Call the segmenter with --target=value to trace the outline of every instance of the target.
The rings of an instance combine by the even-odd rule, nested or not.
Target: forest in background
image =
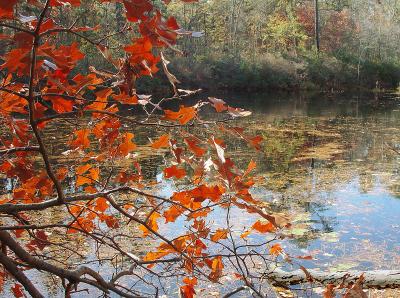
[[[180,41],[180,48],[185,52],[185,57],[175,56],[179,62],[176,71],[184,81],[211,83],[220,88],[225,87],[235,89],[282,89],[286,90],[301,89],[318,89],[338,91],[360,87],[370,89],[397,89],[400,78],[399,42],[400,38],[400,2],[396,0],[305,0],[219,0],[217,1],[201,1],[197,4],[179,3],[168,6],[171,13],[175,15],[184,28],[205,33],[202,38],[186,38]]]
[[[182,83],[183,88],[224,89],[244,91],[286,90],[290,91],[305,90],[319,90],[337,92],[352,89],[374,90],[378,91],[398,89],[400,80],[400,2],[396,0],[207,0],[192,2],[170,1],[169,6],[164,6],[162,0],[153,0],[153,4],[165,14],[175,16],[183,31],[187,29],[188,35],[183,34],[174,47],[166,50],[166,58],[172,61],[170,68]],[[123,3],[110,3],[99,5],[92,0],[85,0],[79,9],[63,10],[63,14],[59,16],[59,22],[66,25],[72,18],[80,16],[78,25],[89,26],[100,21],[106,23],[108,32],[122,32],[107,39],[108,48],[115,55],[125,55],[119,45],[129,41],[133,34],[126,34]],[[137,83],[139,91],[150,92],[157,90],[168,91],[168,79],[160,72],[155,79],[141,78]],[[97,51],[89,42],[82,42],[79,47],[90,57],[82,69],[92,63],[99,69],[108,71]],[[79,38],[65,34],[60,37],[60,43],[67,44]],[[6,45],[0,49],[0,55],[7,50]],[[90,38],[92,32],[84,32],[84,35]]]

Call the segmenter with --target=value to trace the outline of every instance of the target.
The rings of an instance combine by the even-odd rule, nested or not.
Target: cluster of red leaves
[[[352,36],[349,32],[357,30],[357,26],[351,19],[348,10],[337,11],[331,10],[325,22],[320,22],[321,28],[320,37],[321,35],[321,48],[326,51],[332,52],[338,49],[343,43],[345,36]],[[300,24],[309,38],[310,43],[315,35],[315,14],[313,5],[305,4],[297,7],[296,14],[297,18]]]
[[[114,59],[104,44],[97,47],[107,60],[118,69],[113,85],[108,84],[110,77],[90,67],[87,75],[76,73],[77,65],[86,58],[77,41],[67,46],[57,44],[54,38],[58,31],[66,30],[55,22],[50,11],[39,21],[37,17],[23,24],[19,32],[0,35],[0,40],[7,40],[12,47],[2,58],[3,62],[1,67],[8,75],[0,81],[0,115],[8,133],[0,138],[1,150],[7,150],[19,147],[30,148],[32,144],[39,144],[35,150],[18,150],[0,162],[0,172],[16,182],[12,195],[0,203],[26,204],[42,202],[56,197],[58,184],[71,183],[77,193],[91,195],[105,189],[109,183],[143,188],[141,168],[137,160],[132,158],[139,147],[135,142],[135,135],[122,123],[125,118],[118,114],[121,105],[146,105],[149,100],[135,93],[134,82],[139,77],[154,74],[158,69],[159,51],[176,44],[179,26],[173,17],[164,18],[151,0],[98,0],[102,3],[122,3],[125,8],[127,20],[137,29],[131,43],[123,47],[128,59]],[[152,261],[174,254],[184,256],[182,267],[187,275],[180,290],[184,297],[194,297],[197,282],[194,267],[204,268],[210,281],[217,282],[223,274],[224,262],[221,256],[210,256],[208,250],[210,244],[227,240],[230,230],[221,228],[212,231],[207,222],[207,217],[213,210],[212,205],[228,208],[235,206],[247,212],[258,214],[265,220],[256,222],[248,232],[272,233],[278,228],[272,215],[265,214],[249,191],[255,182],[250,173],[257,167],[252,160],[244,171],[239,169],[225,151],[227,147],[222,139],[213,136],[202,139],[185,131],[181,140],[166,132],[149,145],[154,150],[169,150],[173,160],[163,171],[165,179],[185,179],[192,185],[187,190],[175,192],[169,199],[169,203],[160,208],[158,203],[148,198],[150,206],[154,207],[142,222],[140,227],[145,237],[157,234],[162,219],[167,223],[175,222],[179,217],[184,217],[190,224],[190,232],[168,242],[162,242],[157,248],[146,255],[145,260]],[[70,215],[68,234],[80,233],[85,236],[105,226],[111,229],[119,228],[120,220],[110,210],[110,202],[108,196],[99,196],[92,199],[65,205]],[[66,153],[78,154],[79,158],[74,166],[51,165],[40,135],[44,135],[46,126],[54,119],[72,114],[79,117],[85,114],[90,116],[90,124],[72,128]],[[229,106],[224,100],[210,97],[208,101],[191,106],[180,106],[177,111],[163,110],[164,115],[160,120],[170,121],[174,125],[187,125],[200,119],[202,106],[210,105],[219,113],[225,113],[232,118],[248,116],[250,112]],[[21,1],[0,1],[0,19],[4,21],[18,19],[15,14],[16,6],[20,2],[43,10],[43,1],[35,0]],[[262,136],[250,136],[241,128],[222,125],[215,127],[244,141],[257,150],[261,150]],[[45,232],[39,231],[25,246],[31,250],[42,250],[50,243]],[[105,161],[109,164],[117,160],[128,160],[130,165],[116,173],[109,173],[99,164]],[[50,0],[49,7],[80,7],[81,0]],[[92,27],[74,27],[67,30],[74,33],[100,30],[101,26]],[[279,255],[283,249],[277,244],[269,248],[272,255]],[[17,284],[13,287],[15,297],[21,297],[21,286]],[[38,166],[37,155],[41,155],[45,166]],[[24,229],[16,229],[15,236],[21,237]],[[29,216],[21,212],[20,217],[28,222]],[[126,204],[125,209],[130,211],[132,204]],[[206,176],[214,178],[213,182],[207,181]],[[29,86],[24,82],[30,77]],[[197,0],[181,0],[189,3]],[[164,0],[165,5],[171,1]]]

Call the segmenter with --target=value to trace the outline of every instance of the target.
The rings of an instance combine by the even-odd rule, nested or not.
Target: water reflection
[[[331,269],[349,269],[394,268],[400,264],[400,238],[398,220],[400,209],[400,192],[399,164],[400,156],[390,148],[398,148],[400,144],[400,115],[398,103],[394,98],[374,98],[346,96],[334,97],[319,96],[280,98],[273,99],[264,95],[248,97],[247,101],[237,100],[254,112],[251,119],[241,120],[236,124],[245,126],[266,138],[263,152],[256,157],[243,147],[231,152],[245,160],[256,159],[259,172],[265,179],[261,189],[257,191],[257,195],[267,197],[276,207],[291,214],[294,224],[287,234],[291,240],[286,243],[287,249],[295,252],[299,247],[306,253],[314,253],[316,260],[306,262],[307,266]]]
[[[304,261],[306,266],[331,270],[356,268],[371,269],[391,269],[400,266],[400,239],[398,215],[400,211],[400,156],[389,147],[398,148],[400,144],[400,113],[398,102],[393,99],[346,95],[333,96],[314,95],[226,94],[220,96],[233,106],[240,106],[254,112],[251,117],[235,121],[232,125],[241,126],[254,133],[265,136],[262,151],[258,153],[248,149],[247,145],[233,138],[227,138],[228,149],[227,153],[245,167],[251,158],[257,162],[258,173],[262,178],[259,184],[252,190],[255,196],[270,202],[273,210],[289,214],[293,226],[283,232],[289,238],[283,244],[287,250],[297,254],[314,254],[314,261]],[[71,123],[68,119],[55,126],[48,126],[46,133],[54,145],[51,149],[52,159],[62,164],[73,163],[74,156],[65,154],[68,131],[77,123]],[[142,168],[147,178],[155,178],[160,172],[159,165],[164,162],[164,157],[148,151],[144,147],[135,158],[142,160]],[[164,131],[125,127],[135,132],[135,143],[148,144],[148,137],[155,137]],[[161,183],[158,190],[164,194],[171,194],[175,186],[168,183]],[[178,221],[173,225],[159,227],[176,233],[185,223]],[[239,212],[236,218],[244,226],[254,222],[251,217],[243,217]],[[4,180],[2,188],[8,190],[12,187],[12,181]],[[188,128],[193,133],[203,134],[198,128]],[[75,188],[71,182],[71,191]]]

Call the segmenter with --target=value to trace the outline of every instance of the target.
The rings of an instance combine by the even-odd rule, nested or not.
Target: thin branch
[[[29,253],[17,242],[11,237],[9,233],[4,231],[0,231],[0,238],[1,242],[8,246],[21,260],[30,265],[34,268],[38,270],[42,270],[66,279],[73,283],[77,283],[82,282],[88,284],[97,288],[106,293],[110,291],[114,292],[122,297],[128,297],[132,298],[136,297],[120,290],[114,286],[104,280],[98,273],[94,271],[90,268],[83,266],[78,269],[74,271],[64,269],[43,261],[33,256]],[[88,275],[95,279],[94,280],[81,277],[84,275]]]
[[[30,152],[28,151],[40,152],[40,148],[37,146],[28,146],[26,147],[17,147],[1,150],[0,151],[0,156],[4,155],[11,154],[19,152]]]
[[[63,32],[70,33],[77,36],[95,46],[98,46],[99,44],[99,43],[90,39],[79,33],[74,31],[69,28],[57,28],[53,29],[50,29],[40,34],[40,37],[45,37],[43,36],[49,35],[55,33],[59,33]]]
[[[29,100],[28,96],[26,96],[20,93],[9,89],[4,87],[0,87],[0,91],[1,91],[11,94],[18,96],[27,100],[27,101]]]
[[[118,192],[131,192],[148,197],[165,201],[171,203],[178,204],[166,198],[165,198],[147,193],[128,186],[124,186],[116,188],[106,191],[89,194],[84,194],[67,197],[65,199],[61,204],[57,198],[38,203],[24,204],[20,204],[6,203],[0,205],[0,213],[5,213],[12,214],[17,212],[26,211],[35,211],[44,210],[53,207],[63,205],[63,203],[71,203],[79,201],[87,201],[95,199],[101,197],[105,197],[111,194]]]
[[[0,27],[10,28],[13,29],[17,31],[23,32],[31,35],[34,35],[34,32],[31,31],[17,26],[11,24],[1,23],[0,22]]]
[[[15,264],[11,258],[7,257],[4,253],[0,252],[0,262],[4,267],[16,280],[22,284],[27,292],[34,298],[42,298],[44,297],[35,287],[30,280]]]
[[[129,122],[136,125],[155,126],[166,127],[182,127],[182,125],[176,124],[154,123],[142,121],[138,121],[125,116],[119,115],[113,112],[98,110],[82,110],[84,111],[65,112],[67,113],[56,114],[43,117],[36,120],[37,123],[41,123],[47,121],[55,119],[66,118],[73,117],[71,116],[81,115],[81,112],[102,114],[117,118],[124,121]],[[62,96],[64,95],[59,95]]]
[[[244,290],[249,289],[247,286],[242,286],[235,289],[235,290],[224,295],[222,298],[228,298]]]
[[[39,17],[34,33],[34,39],[31,54],[31,63],[30,67],[29,88],[28,96],[29,110],[29,122],[39,146],[43,161],[44,161],[47,174],[52,181],[56,189],[58,197],[58,200],[61,204],[64,200],[64,194],[60,183],[56,177],[53,171],[51,166],[46,148],[40,134],[35,118],[34,114],[35,110],[35,100],[34,91],[36,71],[37,54],[37,50],[39,45],[40,39],[40,28],[44,20],[47,11],[50,5],[50,0],[47,0],[45,5]]]

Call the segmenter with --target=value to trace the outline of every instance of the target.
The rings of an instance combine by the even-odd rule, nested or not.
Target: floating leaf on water
[[[293,228],[295,229],[291,229],[290,232],[294,235],[298,236],[302,236],[308,232],[308,229],[302,228]]]
[[[358,266],[358,264],[353,262],[348,262],[350,263],[342,263],[338,264],[335,266],[330,268],[330,271],[346,271],[353,268]]]
[[[293,218],[292,223],[301,222],[309,221],[310,219],[310,214],[308,213],[300,213],[298,214]]]
[[[337,232],[329,232],[331,233],[326,233],[322,234],[320,238],[322,241],[333,242],[338,242],[339,240],[339,236]]]
[[[320,146],[311,147],[292,160],[293,161],[301,161],[313,159],[323,160],[327,160],[331,159],[336,155],[338,155],[344,152],[343,147],[340,143],[331,142],[329,143],[320,145]]]

